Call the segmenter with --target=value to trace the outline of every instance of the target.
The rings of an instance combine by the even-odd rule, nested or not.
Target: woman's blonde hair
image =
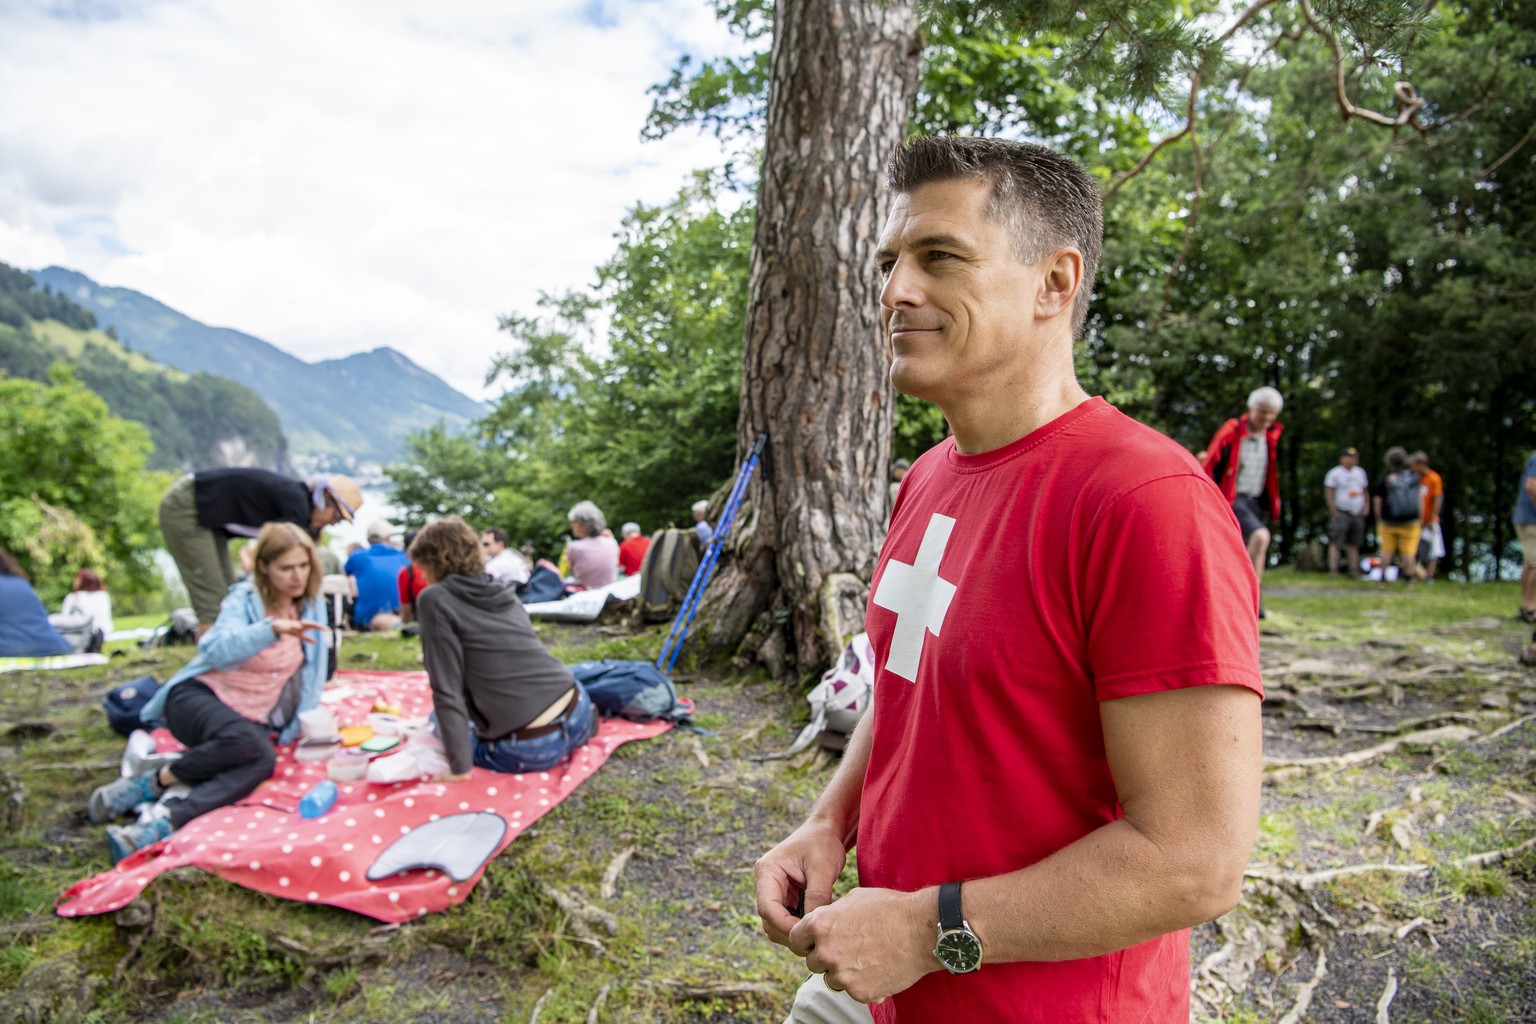
[[[270,609],[276,607],[279,597],[266,575],[265,567],[296,547],[303,547],[309,555],[309,577],[302,597],[306,601],[315,597],[320,591],[323,573],[315,544],[309,534],[296,525],[286,522],[273,522],[264,525],[254,543],[254,567],[252,580],[265,606]]]
[[[433,578],[440,581],[452,574],[475,575],[485,571],[485,555],[481,548],[478,534],[459,517],[449,516],[426,525],[418,532],[408,551],[409,557]]]

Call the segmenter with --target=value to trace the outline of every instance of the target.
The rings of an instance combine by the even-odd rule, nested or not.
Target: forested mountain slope
[[[249,388],[225,377],[209,373],[189,374],[160,365],[143,354],[129,350],[108,331],[99,330],[93,313],[56,292],[36,290],[32,276],[0,263],[0,370],[13,377],[45,381],[49,365],[62,360],[74,365],[76,378],[103,398],[114,415],[146,425],[156,446],[149,468],[173,470],[222,465],[250,465],[281,470],[288,469],[288,444],[275,413]]]
[[[141,293],[126,288],[104,287],[76,271],[52,267],[33,273],[39,283],[81,304],[134,348],[167,365],[189,372],[216,372],[242,382],[263,398],[275,411],[296,452],[325,456],[344,456],[386,462],[400,458],[406,433],[431,427],[442,420],[454,432],[485,412],[483,407],[394,350],[381,348],[339,359],[308,363],[242,331],[205,325]]]

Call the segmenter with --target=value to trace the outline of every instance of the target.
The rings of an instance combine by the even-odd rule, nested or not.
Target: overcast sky
[[[484,398],[483,373],[509,339],[495,330],[498,313],[533,312],[538,293],[585,285],[608,254],[626,207],[669,199],[692,169],[718,163],[719,145],[690,131],[656,144],[639,141],[651,84],[664,80],[680,53],[706,57],[739,50],[704,0],[0,0],[0,261],[28,270],[61,264],[105,284],[137,289],[207,324],[238,328],[310,361],[391,345],[473,397]]]

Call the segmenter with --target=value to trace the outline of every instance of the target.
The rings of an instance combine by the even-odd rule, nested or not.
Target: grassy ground
[[[60,890],[108,865],[100,830],[84,822],[84,797],[113,772],[121,747],[97,705],[108,685],[146,673],[167,677],[188,650],[118,655],[107,668],[0,677],[0,791],[8,817],[0,846],[0,1021],[531,1021],[777,1021],[801,976],[794,958],[761,938],[751,907],[750,864],[801,818],[833,767],[826,754],[763,764],[748,757],[785,747],[805,714],[803,699],[738,670],[690,668],[680,683],[713,736],[677,732],[621,747],[598,773],[496,859],[464,905],[401,927],[252,893],[192,870],[160,878],[128,911],[95,919],[59,920],[50,911]],[[1533,895],[1536,778],[1531,753],[1536,675],[1513,662],[1520,641],[1513,585],[1383,587],[1275,572],[1267,579],[1263,653],[1271,698],[1266,707],[1266,753],[1278,759],[1343,758],[1333,763],[1272,765],[1252,878],[1239,910],[1194,934],[1198,1021],[1278,1021],[1307,995],[1304,1021],[1374,1021],[1390,977],[1392,1022],[1536,1020],[1536,906]],[[541,628],[562,658],[651,656],[661,635],[615,625]],[[418,669],[419,648],[407,638],[359,638],[343,645],[343,669]],[[547,894],[551,884],[612,912],[618,932],[582,931]],[[605,870],[632,850],[611,898],[599,895]],[[1411,741],[1354,763],[1347,756],[1407,736]],[[1447,725],[1467,730],[1454,740],[1424,735]],[[1475,855],[1519,849],[1501,860]]]

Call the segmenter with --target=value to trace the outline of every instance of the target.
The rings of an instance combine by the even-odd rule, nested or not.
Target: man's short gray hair
[[[709,504],[707,500],[703,500],[701,499],[693,504],[691,509],[694,514],[698,514],[707,512]]]
[[[641,528],[636,522],[625,522],[621,528],[621,535],[627,537],[641,534]]]
[[[606,528],[606,519],[601,510],[592,501],[580,501],[569,510],[568,520],[573,523],[578,523],[586,527],[588,536],[599,536]]]
[[[1261,407],[1273,409],[1277,414],[1283,407],[1283,397],[1277,389],[1269,386],[1262,386],[1251,392],[1247,400],[1247,408],[1251,409]]]
[[[1038,262],[1056,250],[1070,245],[1082,256],[1082,275],[1072,314],[1072,337],[1081,335],[1092,296],[1102,247],[1103,225],[1102,200],[1099,183],[1083,166],[1071,158],[1034,143],[964,136],[916,136],[895,147],[886,167],[886,188],[893,194],[912,194],[925,185],[955,180],[983,182],[991,192],[985,215],[1004,226],[1011,235],[1015,258],[1026,265]]]

